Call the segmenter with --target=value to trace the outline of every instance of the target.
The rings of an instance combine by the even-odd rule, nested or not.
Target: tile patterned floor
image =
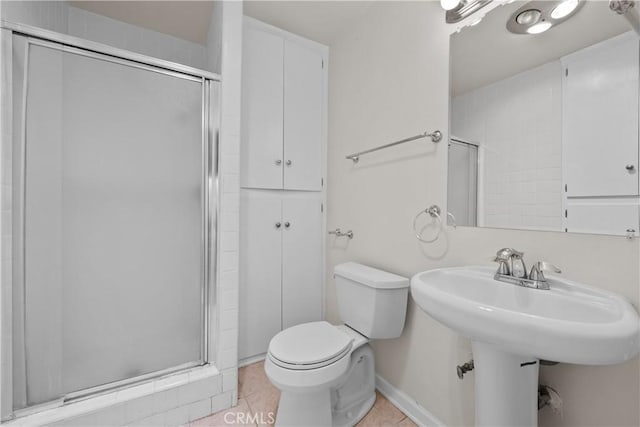
[[[239,382],[238,405],[232,408],[192,422],[189,427],[201,427],[242,426],[259,427],[272,425],[276,415],[279,396],[279,392],[269,381],[264,372],[263,361],[239,369],[238,378]],[[376,391],[376,401],[373,408],[369,412],[357,425],[357,427],[385,427],[389,426],[418,427],[409,418],[383,396]]]

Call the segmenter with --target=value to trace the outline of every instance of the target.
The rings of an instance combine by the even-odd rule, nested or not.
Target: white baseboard
[[[415,400],[403,392],[397,389],[381,376],[376,373],[376,387],[380,393],[403,412],[415,423],[422,427],[445,427],[444,423],[426,409],[418,404]]]
[[[246,358],[238,361],[238,367],[240,368],[254,363],[259,362],[264,360],[266,356],[266,353],[264,353],[259,355]]]

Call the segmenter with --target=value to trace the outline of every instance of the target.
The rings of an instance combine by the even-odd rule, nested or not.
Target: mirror
[[[542,18],[531,12],[521,17],[522,12],[539,8],[552,8],[567,1],[516,2],[496,7],[479,22],[451,36],[450,134],[448,165],[448,210],[458,225],[520,229],[636,236],[640,227],[640,199],[638,174],[639,96],[639,38],[625,19],[611,11],[606,1],[581,1],[574,13],[540,34],[519,34],[511,32],[506,26]]]

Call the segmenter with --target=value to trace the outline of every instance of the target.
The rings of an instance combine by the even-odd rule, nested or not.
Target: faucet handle
[[[512,255],[510,255],[514,258],[519,259],[523,258],[524,254],[524,252],[521,252],[514,249],[512,249]]]
[[[497,274],[503,275],[507,275],[507,276],[511,274],[509,265],[507,261],[501,259],[495,258],[494,261],[498,263],[498,267]]]
[[[501,260],[507,261],[514,257],[517,258],[522,258],[525,254],[516,250],[512,248],[503,248],[497,251],[495,259],[496,261]]]
[[[544,276],[543,271],[550,271],[554,273],[562,273],[561,269],[553,264],[545,261],[539,261],[534,263],[531,269],[531,272],[528,279],[539,281],[545,280]]]
[[[503,248],[496,252],[496,259],[502,259],[506,260],[512,257],[518,258],[522,258],[524,256],[524,252],[521,252],[512,248]]]
[[[509,260],[510,258],[503,255],[501,255],[500,250],[496,255],[496,256],[491,258],[491,261],[498,263],[498,267],[497,274],[504,275],[510,275],[511,273],[510,269]]]
[[[536,265],[540,271],[550,271],[554,273],[562,273],[561,269],[555,265],[545,261],[537,261]]]

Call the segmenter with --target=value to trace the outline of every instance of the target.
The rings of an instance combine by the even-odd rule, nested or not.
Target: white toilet
[[[404,326],[409,286],[409,279],[356,263],[350,262],[335,266],[334,272],[339,310],[344,325],[335,326],[324,321],[307,323],[291,327],[279,333],[271,340],[265,363],[265,371],[271,382],[282,392],[276,419],[277,426],[354,426],[369,410],[375,402],[375,380],[373,351],[368,344],[369,339],[395,338],[401,335]]]

